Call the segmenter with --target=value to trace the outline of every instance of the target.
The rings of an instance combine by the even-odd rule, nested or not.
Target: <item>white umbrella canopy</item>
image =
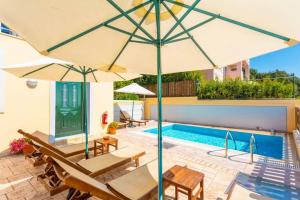
[[[132,83],[132,84],[125,86],[114,91],[116,92],[123,93],[136,94],[140,95],[144,95],[145,98],[145,95],[149,95],[152,96],[156,94],[147,89],[143,87],[136,83]],[[132,116],[132,120],[134,120],[134,106],[135,104],[133,99],[131,118]],[[131,124],[130,122],[130,127],[135,127],[132,122]]]
[[[109,0],[103,1],[95,0],[74,2],[70,0],[61,1],[55,0],[42,1],[36,0],[25,1],[19,0],[0,0],[1,8],[0,19],[19,34],[41,53],[53,57],[97,68],[114,70],[114,66],[126,67],[128,72],[148,74],[156,74],[156,46],[156,34],[155,11],[152,4],[157,0]],[[224,66],[245,59],[296,44],[300,37],[300,14],[298,10],[300,6],[300,1],[296,0],[275,1],[271,0],[247,0],[243,1],[233,0],[220,1],[216,0],[164,0],[160,5],[161,14],[161,41],[162,73],[197,70]]]
[[[45,57],[45,58],[40,59],[25,63],[17,64],[3,67],[3,70],[13,74],[21,78],[28,78],[44,80],[75,82],[105,82],[122,81],[129,80],[141,77],[141,75],[137,74],[130,73],[126,73],[106,72],[95,69],[85,67],[77,66],[71,63],[59,60]],[[86,80],[84,80],[83,72],[86,71]]]
[[[19,38],[0,34],[0,43],[1,61],[0,68],[19,77],[24,78],[28,78],[46,80],[61,81],[80,82],[84,82],[83,76],[81,72],[85,69],[87,71],[86,76],[86,82],[107,82],[129,80],[134,79],[140,77],[140,74],[127,73],[123,73],[105,72],[98,70],[94,69],[90,69],[87,67],[81,66],[68,62],[60,60],[47,57],[40,54],[25,41]]]
[[[132,84],[126,86],[118,89],[116,90],[115,91],[115,92],[126,93],[142,95],[154,95],[156,94],[147,89],[143,87],[136,83],[132,83]]]

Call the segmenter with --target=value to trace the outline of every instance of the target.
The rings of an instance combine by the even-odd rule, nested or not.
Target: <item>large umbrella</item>
[[[63,1],[53,0],[46,1],[32,0],[28,1],[16,0],[0,0],[1,6],[0,19],[24,38],[40,52],[53,57],[112,71],[118,71],[119,66],[126,67],[127,71],[145,74],[157,74],[158,122],[159,194],[159,199],[162,199],[162,135],[161,74],[182,71],[197,70],[224,66],[248,58],[296,44],[300,38],[300,1],[296,0],[275,1],[271,0],[246,0],[242,1],[234,0],[226,0],[222,1],[214,0],[141,0],[124,1],[120,0]]]
[[[133,94],[144,95],[145,98],[145,94],[146,95],[152,96],[156,94],[147,89],[143,87],[136,83],[132,83],[132,84],[126,86],[118,89],[116,90],[115,91],[115,92],[124,93]],[[135,102],[133,99],[132,108],[132,114],[131,116],[133,121],[134,112],[134,108]],[[133,127],[135,126],[131,123],[130,126]]]
[[[69,62],[64,61],[50,58],[42,56],[31,47],[27,43],[22,40],[16,38],[12,38],[5,36],[0,38],[0,43],[6,44],[0,48],[4,54],[4,65],[0,66],[3,70],[13,74],[21,78],[29,78],[47,80],[63,81],[78,82],[83,82],[83,90],[82,95],[84,112],[83,122],[86,139],[86,150],[85,155],[87,159],[89,152],[88,147],[88,137],[89,129],[88,131],[87,101],[86,82],[106,82],[119,81],[130,80],[141,76],[137,74],[126,73],[104,72],[96,69],[92,69],[88,67],[84,66],[78,66]],[[17,64],[10,64],[13,63],[13,57],[17,61],[25,61]],[[27,58],[23,57],[23,53],[29,57]]]

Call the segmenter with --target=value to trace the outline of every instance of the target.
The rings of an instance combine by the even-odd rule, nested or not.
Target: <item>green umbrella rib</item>
[[[164,41],[177,27],[189,14],[198,4],[201,0],[197,0],[192,4],[193,5],[188,7],[186,12],[182,15],[180,19],[178,19],[173,27],[171,27],[171,28],[162,39]]]
[[[190,37],[192,41],[195,45],[202,53],[211,64],[215,67],[216,67],[216,65],[203,49],[201,47],[199,44],[188,31],[185,30],[187,30],[181,22],[180,24],[179,24],[181,28],[185,31],[186,31],[186,34]],[[167,6],[165,2],[162,2],[163,5],[168,11],[177,22],[178,19],[168,6]]]
[[[63,46],[81,37],[98,29],[124,16],[123,14],[120,14],[108,20],[97,25],[70,38],[61,42],[56,45],[53,46],[47,49],[47,52],[50,52]],[[124,11],[124,13],[129,14],[140,8],[145,6],[152,2],[152,0],[149,0],[145,2],[140,4],[139,5],[132,8],[126,11]]]
[[[239,21],[222,16],[205,10],[197,8],[193,8],[191,9],[199,13],[200,13],[213,17],[215,17],[221,20],[237,25],[254,31],[259,32],[263,34],[267,35],[283,40],[287,42],[291,39],[289,38],[275,33],[256,27]],[[192,7],[183,3],[172,0],[164,0],[170,3],[178,5],[185,8],[190,8]]]
[[[120,7],[112,0],[106,0],[117,10],[132,23],[147,36],[148,36],[150,40],[154,40],[154,39],[151,34],[142,27],[134,20]]]
[[[51,63],[51,64],[46,65],[37,69],[27,73],[21,76],[21,77],[25,77],[29,75],[37,72],[44,69],[49,67],[53,65],[55,63]]]
[[[115,63],[119,58],[127,46],[134,36],[138,29],[138,27],[140,27],[143,23],[144,21],[147,17],[153,8],[154,6],[154,4],[152,4],[145,15],[144,15],[142,19],[136,28],[131,34],[127,41],[118,54],[109,67],[108,70],[112,70],[111,69]],[[150,40],[149,42],[145,41],[139,41],[141,42],[145,42],[147,44],[152,44],[152,43]]]

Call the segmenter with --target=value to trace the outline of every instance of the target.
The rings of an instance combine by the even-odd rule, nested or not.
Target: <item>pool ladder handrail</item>
[[[252,164],[253,163],[254,149],[254,144],[257,151],[257,146],[254,135],[253,133],[250,138],[250,145],[249,143],[250,147],[250,163]]]
[[[234,140],[232,135],[230,131],[228,129],[225,137],[225,156],[227,159],[228,155],[228,140],[229,136],[230,136],[235,145],[235,150],[236,148],[236,144],[235,140]]]

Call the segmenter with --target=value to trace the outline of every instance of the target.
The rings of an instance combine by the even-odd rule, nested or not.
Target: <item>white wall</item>
[[[192,123],[196,124],[209,125],[213,125],[217,126],[237,128],[254,129],[257,127],[268,130],[273,129],[278,130],[287,131],[287,106],[222,106],[212,105],[214,106],[206,105],[163,105],[163,120],[173,122]],[[156,105],[151,105],[151,119],[157,120],[157,109]]]
[[[5,85],[5,78],[4,73],[1,69],[0,72],[0,113],[3,113],[5,108],[5,96],[4,98],[5,92],[5,88],[4,83]]]
[[[120,121],[120,110],[122,110],[123,112],[127,112],[132,118],[132,113],[133,101],[121,100],[115,100],[114,103],[114,121]],[[134,107],[133,118],[136,120],[144,119],[144,102],[142,101],[134,101]]]

